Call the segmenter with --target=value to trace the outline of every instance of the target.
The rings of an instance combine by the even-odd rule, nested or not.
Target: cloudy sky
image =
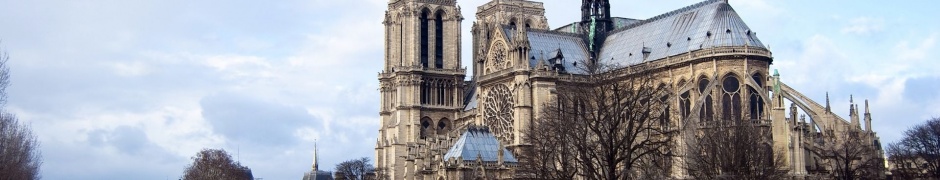
[[[320,144],[321,169],[330,169],[343,160],[359,157],[372,157],[378,125],[378,96],[376,75],[382,66],[383,30],[381,23],[387,0],[291,0],[269,1],[241,0],[32,0],[28,1],[0,0],[0,49],[9,52],[13,80],[6,109],[32,125],[41,142],[44,159],[42,174],[46,179],[174,179],[180,176],[193,155],[202,148],[224,148],[253,170],[256,177],[268,179],[298,179],[310,168],[314,141]],[[835,112],[847,117],[849,96],[871,101],[875,129],[887,143],[898,139],[903,129],[932,117],[940,117],[940,50],[937,46],[940,24],[936,23],[938,1],[928,0],[893,1],[817,0],[731,0],[732,5],[775,55],[774,69],[779,69],[784,81],[819,102],[823,102],[826,91],[831,94]],[[696,3],[696,0],[624,1],[612,1],[614,16],[643,19]],[[545,5],[550,26],[554,28],[579,19],[579,1],[548,0]],[[475,8],[489,0],[459,0],[464,15],[463,34],[468,36]],[[463,50],[469,50],[470,37],[464,36]]]

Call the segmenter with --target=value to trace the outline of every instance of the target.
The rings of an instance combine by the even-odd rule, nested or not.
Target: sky
[[[383,65],[383,19],[388,0],[290,0],[268,1],[242,0],[32,0],[28,1],[0,0],[0,50],[9,52],[12,84],[8,89],[9,100],[4,109],[17,115],[22,122],[29,123],[40,140],[43,158],[42,175],[45,179],[177,179],[194,156],[202,148],[223,148],[251,169],[256,177],[267,179],[299,179],[311,168],[314,143],[319,144],[320,169],[330,170],[339,162],[360,157],[373,158],[378,125],[378,73]],[[922,0],[897,1],[815,0],[729,0],[732,6],[774,55],[773,69],[779,70],[783,81],[818,102],[825,102],[826,92],[830,94],[834,112],[847,118],[850,94],[858,104],[866,99],[870,101],[874,129],[886,143],[900,139],[904,129],[940,115],[940,50],[937,44],[940,28],[938,7],[940,1]],[[700,2],[696,0],[612,1],[613,16],[644,19]],[[579,1],[545,0],[549,27],[554,28],[579,19]],[[466,52],[470,50],[469,30],[477,7],[489,0],[458,0],[464,15],[462,48]],[[469,53],[463,53],[463,64],[469,64]]]

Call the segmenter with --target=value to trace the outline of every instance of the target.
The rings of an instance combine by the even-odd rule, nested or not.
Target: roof
[[[530,67],[536,67],[539,61],[543,61],[547,65],[553,64],[548,59],[555,58],[559,51],[565,57],[562,64],[566,72],[572,72],[576,73],[582,69],[576,67],[577,63],[581,63],[589,58],[587,47],[580,34],[534,29],[530,29],[525,31],[530,48],[530,52],[529,63]],[[518,33],[510,26],[501,26],[504,34],[508,40],[512,41]]]
[[[473,90],[472,94],[469,94],[468,99],[466,99],[467,104],[465,105],[464,110],[465,111],[469,111],[477,108],[478,106],[478,92],[477,94],[475,90]]]
[[[616,17],[612,17],[613,23],[615,29],[620,28],[621,28],[637,23],[642,22],[642,20],[634,19],[630,18]],[[558,28],[553,31],[572,33],[580,33],[578,29],[580,22],[574,22],[567,25]]]
[[[583,62],[589,57],[587,48],[580,36],[576,34],[538,30],[530,30],[525,34],[527,34],[530,47],[530,55],[529,59],[530,67],[536,67],[539,61],[543,61],[547,65],[553,64],[547,60],[555,57],[560,51],[564,58],[562,64],[567,72],[577,71],[582,68],[576,68],[574,63],[579,62]]]
[[[477,91],[476,93],[477,82],[474,78],[470,81],[466,81],[465,84],[464,93],[464,111],[468,111],[476,108],[477,106]]]
[[[464,161],[476,161],[479,157],[485,162],[498,162],[498,151],[502,151],[504,162],[511,163],[518,163],[517,159],[513,156],[511,152],[504,148],[501,148],[499,141],[490,132],[487,127],[478,127],[470,126],[461,136],[456,142],[447,152],[444,157],[445,161],[454,158]]]
[[[651,60],[655,60],[704,48],[730,46],[749,46],[766,48],[725,0],[710,0],[664,14],[617,29],[608,36],[602,48],[599,56],[599,60],[611,60],[622,65],[630,65]],[[644,50],[649,53],[648,57],[643,57]]]

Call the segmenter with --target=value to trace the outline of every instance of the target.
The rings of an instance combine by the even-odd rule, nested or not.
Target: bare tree
[[[924,159],[918,157],[916,153],[911,149],[901,144],[902,142],[888,144],[886,149],[889,163],[894,166],[891,170],[892,178],[901,179],[913,179],[927,177],[926,165]],[[935,179],[938,177],[931,177]]]
[[[697,140],[692,141],[687,144],[685,167],[690,176],[700,179],[781,179],[786,177],[786,172],[782,171],[785,160],[782,155],[773,152],[769,130],[765,127],[746,120],[726,120],[709,127],[703,127],[697,131],[693,131]]]
[[[520,152],[520,161],[517,175],[519,178],[532,179],[574,179],[578,172],[577,167],[575,163],[577,154],[571,142],[579,140],[570,131],[576,130],[568,124],[573,117],[569,114],[564,112],[559,105],[555,102],[557,104],[546,107],[539,121],[534,122],[530,129],[525,130],[523,139],[531,146]]]
[[[196,154],[193,158],[194,162],[186,168],[183,179],[188,180],[215,180],[219,179],[238,180],[252,180],[253,176],[250,169],[233,160],[229,154],[225,151],[220,149],[204,149]]]
[[[13,114],[2,112],[0,115],[0,165],[0,176],[4,179],[40,179],[39,171],[42,161],[41,155],[38,148],[39,142],[29,126],[19,124],[18,120]]]
[[[861,179],[879,179],[880,173],[884,171],[884,161],[881,155],[872,142],[869,142],[864,131],[858,130],[850,130],[837,135],[830,133],[826,142],[831,144],[824,145],[820,149],[820,154],[824,156],[830,164],[831,168],[830,176],[834,179],[848,180]]]
[[[556,88],[556,101],[546,107],[526,138],[532,146],[531,154],[539,155],[527,161],[534,164],[522,166],[535,167],[528,170],[551,178],[568,179],[575,173],[580,177],[587,179],[636,179],[644,177],[638,167],[651,158],[665,154],[672,137],[663,118],[667,102],[659,99],[665,95],[665,87],[657,85],[652,73],[641,67],[619,68],[599,65],[603,63],[584,62],[586,75],[579,75],[569,81],[559,82]]]
[[[6,89],[10,84],[10,79],[9,68],[7,64],[10,56],[4,51],[0,50],[0,176],[3,179],[40,179],[39,173],[42,162],[41,154],[39,150],[39,142],[37,138],[33,133],[31,127],[27,125],[21,124],[16,116],[3,110],[7,97]]]
[[[6,89],[11,83],[9,65],[8,67],[7,63],[9,59],[9,54],[5,51],[1,49],[0,50],[0,106],[6,105],[5,104],[7,100],[7,93]]]
[[[911,128],[904,132],[904,136],[900,141],[889,144],[886,152],[889,160],[895,167],[891,174],[898,175],[927,178],[936,179],[940,179],[940,118],[933,118],[922,124]]]
[[[336,165],[336,173],[341,179],[350,180],[361,180],[374,179],[375,173],[375,169],[368,157],[363,157],[358,159],[348,160]]]

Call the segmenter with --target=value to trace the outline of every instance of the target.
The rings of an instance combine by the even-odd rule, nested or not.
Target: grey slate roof
[[[476,90],[477,86],[477,82],[474,78],[470,81],[466,81],[465,84],[466,84],[464,90],[464,111],[468,111],[477,108],[477,103],[478,105],[477,98],[477,94]]]
[[[498,150],[503,151],[503,159],[505,163],[517,163],[518,161],[509,151],[504,148],[500,148],[499,141],[490,132],[488,128],[471,126],[466,130],[452,147],[447,152],[444,157],[445,161],[451,158],[456,158],[461,161],[476,161],[479,156],[483,160],[481,161],[493,163],[498,162]]]
[[[618,17],[612,17],[613,25],[614,25],[614,29],[621,28],[640,22],[642,22],[642,20],[628,18]],[[579,23],[580,22],[574,22],[556,29],[553,31],[572,33],[581,33],[578,31]]]
[[[589,57],[586,45],[579,35],[570,33],[536,30],[531,30],[526,33],[527,34],[530,47],[530,67],[536,67],[539,61],[544,61],[543,63],[547,65],[552,65],[547,60],[555,57],[560,50],[562,54],[565,57],[562,64],[567,72],[576,72],[583,68],[577,68],[574,64],[575,62],[582,63]]]
[[[704,48],[728,46],[748,46],[766,48],[747,26],[730,5],[724,0],[709,0],[645,20],[614,31],[609,35],[602,48],[599,59],[605,61],[613,59],[615,63],[623,65],[630,65],[650,60],[655,60],[687,52]],[[643,53],[644,47],[649,53],[649,57],[644,59]]]
[[[478,106],[478,92],[477,94],[475,90],[473,90],[472,94],[468,94],[470,95],[466,97],[469,98],[465,100],[467,103],[464,108],[464,111],[469,111],[477,108]]]

